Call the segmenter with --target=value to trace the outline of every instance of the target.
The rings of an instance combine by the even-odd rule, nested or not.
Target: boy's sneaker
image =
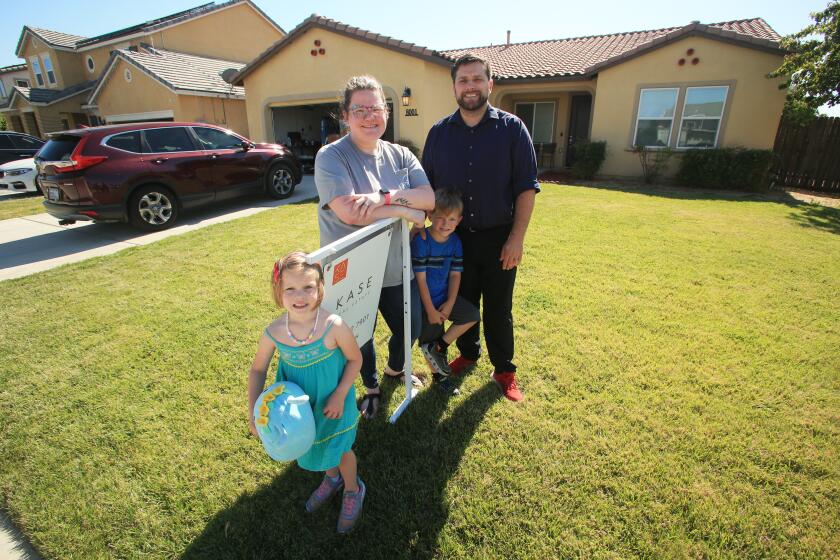
[[[438,348],[438,347],[435,341],[420,344],[420,349],[424,356],[430,363],[437,374],[450,376],[451,372],[447,359],[446,353]]]
[[[475,366],[476,362],[475,360],[470,360],[462,356],[458,356],[458,357],[448,364],[451,371],[451,376],[459,376],[467,370]]]
[[[306,512],[314,512],[330,499],[336,492],[344,486],[343,479],[339,473],[337,480],[325,475],[320,485],[311,495],[305,505]]]
[[[434,381],[434,387],[440,392],[449,396],[459,395],[460,391],[448,376],[436,373],[433,377]]]
[[[523,395],[519,389],[513,372],[497,372],[491,375],[493,380],[499,387],[505,397],[509,400],[516,402],[523,400]]]
[[[357,492],[344,491],[342,506],[337,525],[337,532],[340,534],[347,534],[352,530],[361,514],[364,499],[366,491],[366,487],[360,478],[357,478],[359,488]]]

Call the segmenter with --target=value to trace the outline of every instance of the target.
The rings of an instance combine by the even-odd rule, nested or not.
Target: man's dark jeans
[[[463,245],[464,263],[459,294],[478,307],[479,303],[483,304],[482,312],[484,333],[488,354],[496,372],[514,372],[517,368],[512,362],[514,355],[514,345],[512,311],[512,300],[517,269],[503,270],[499,259],[502,248],[510,233],[510,225],[476,232],[457,231]],[[480,353],[480,333],[479,324],[477,324],[457,339],[457,347],[463,357],[472,360],[478,360]]]

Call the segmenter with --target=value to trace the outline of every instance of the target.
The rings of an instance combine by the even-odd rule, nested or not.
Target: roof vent
[[[698,20],[693,20],[692,19],[691,24],[700,24],[700,21]]]
[[[228,68],[219,73],[220,77],[227,83],[232,84],[231,80],[238,71],[234,68]]]
[[[506,45],[510,46],[511,31],[509,30],[507,30],[507,34]]]
[[[146,52],[149,54],[156,55],[160,55],[160,54],[152,45],[144,43],[141,43],[140,47]]]

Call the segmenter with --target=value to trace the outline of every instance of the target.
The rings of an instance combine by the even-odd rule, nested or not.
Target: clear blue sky
[[[517,42],[622,32],[683,25],[695,20],[708,23],[762,16],[781,36],[794,33],[810,23],[809,12],[824,10],[828,0],[706,0],[702,2],[659,0],[636,2],[625,0],[566,2],[555,0],[486,0],[482,2],[454,2],[450,0],[422,0],[418,2],[405,2],[316,0],[305,2],[290,2],[286,0],[256,0],[256,4],[288,32],[311,14],[315,13],[352,25],[438,50],[503,43],[507,29],[512,31],[512,41]],[[203,0],[144,0],[137,2],[117,0],[5,0],[0,27],[0,66],[20,63],[14,52],[23,24],[84,36],[94,36],[203,4]]]

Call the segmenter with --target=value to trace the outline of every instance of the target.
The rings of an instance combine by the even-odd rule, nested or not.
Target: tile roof
[[[310,28],[317,27],[336,32],[447,66],[461,54],[475,53],[491,61],[495,79],[531,79],[567,77],[575,79],[592,76],[597,70],[624,60],[667,42],[689,34],[698,34],[778,52],[780,36],[761,18],[738,20],[705,25],[695,21],[688,25],[661,29],[565,39],[540,41],[437,51],[348,25],[313,13],[285,37],[270,47],[231,78],[232,83],[242,84],[245,77],[277,52]]]
[[[703,25],[696,22],[685,26],[643,31],[564,39],[457,49],[442,51],[441,55],[451,60],[467,53],[475,53],[490,61],[495,79],[518,79],[560,77],[581,77],[589,75],[600,69],[667,42],[691,33],[706,35],[774,50],[780,50],[778,43],[781,37],[761,18]]]
[[[49,44],[55,46],[69,48],[74,48],[77,42],[86,39],[86,37],[59,32],[46,29],[27,26],[24,26],[24,31],[28,30],[42,39]]]
[[[96,82],[92,80],[77,84],[61,90],[42,88],[28,88],[14,85],[13,90],[7,99],[7,103],[0,108],[4,108],[9,107],[15,94],[20,95],[30,103],[38,105],[49,105],[85,92],[93,88]]]
[[[312,14],[300,24],[290,31],[288,35],[276,42],[244,67],[239,73],[231,78],[231,83],[241,84],[245,76],[249,74],[268,59],[308,30],[315,27],[324,29],[378,45],[393,50],[401,52],[440,64],[448,66],[450,62],[441,56],[439,52],[428,48],[345,24],[316,14]]]
[[[136,51],[127,49],[114,51],[109,63],[88,103],[92,104],[105,80],[118,59],[122,59],[138,68],[167,87],[180,93],[190,91],[242,98],[245,93],[244,88],[230,85],[221,78],[221,73],[228,69],[241,70],[243,63],[222,60],[151,48],[147,46]]]
[[[258,12],[280,31],[284,30],[250,0],[231,0],[217,4],[211,2],[118,30],[99,35],[91,38],[63,33],[44,29],[25,26],[16,51],[19,55],[24,33],[28,30],[37,35],[50,44],[56,46],[75,49],[91,46],[123,37],[139,33],[146,34],[238,4],[248,4]]]
[[[28,69],[27,68],[27,63],[21,64],[15,64],[0,68],[0,74],[24,70]]]

